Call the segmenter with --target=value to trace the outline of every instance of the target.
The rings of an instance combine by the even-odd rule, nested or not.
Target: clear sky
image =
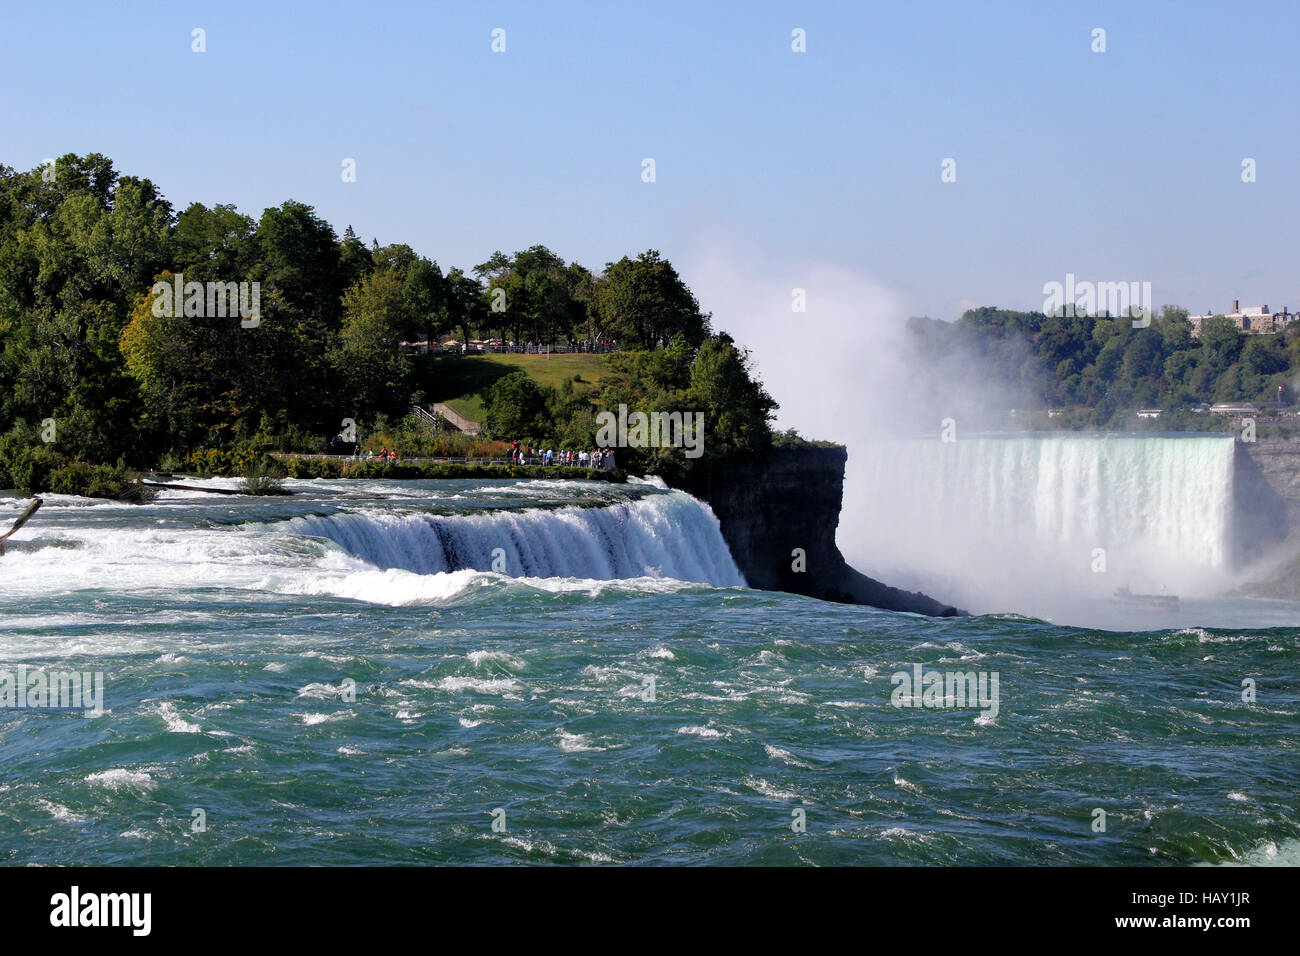
[[[656,247],[677,264],[719,326],[744,332],[746,303],[725,298],[750,275],[808,287],[810,311],[818,299],[810,277],[831,275],[878,290],[888,310],[953,319],[971,303],[1040,309],[1043,283],[1064,278],[1152,281],[1155,301],[1222,311],[1232,302],[1300,308],[1300,4],[1163,2],[827,3],[654,2],[392,3],[3,3],[0,19],[0,161],[25,170],[63,152],[104,152],[122,172],[150,177],[174,204],[232,202],[249,215],[292,197],[311,204],[341,232],[350,223],[365,240],[405,241],[447,268],[539,243],[595,269],[620,256]],[[957,182],[941,183],[941,162],[955,159]],[[341,181],[343,159],[357,160],[357,182]],[[806,54],[791,51],[794,28],[806,30]],[[1245,157],[1256,160],[1257,182],[1241,182]],[[195,27],[206,30],[206,53],[190,50]],[[505,29],[506,52],[491,51],[493,29]],[[656,182],[641,181],[645,157],[656,160]],[[1092,52],[1094,28],[1105,29],[1106,52]]]

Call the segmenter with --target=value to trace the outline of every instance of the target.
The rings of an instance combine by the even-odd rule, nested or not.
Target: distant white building
[[[1211,406],[1210,413],[1216,415],[1222,415],[1235,417],[1244,416],[1253,416],[1259,414],[1259,409],[1254,403],[1244,402],[1220,402]]]
[[[1238,329],[1249,334],[1274,334],[1281,331],[1289,324],[1300,319],[1300,314],[1290,313],[1285,306],[1280,312],[1272,313],[1267,306],[1240,308],[1238,300],[1233,300],[1233,311],[1221,314],[1233,322]],[[1189,316],[1193,337],[1199,337],[1203,322],[1217,313]]]

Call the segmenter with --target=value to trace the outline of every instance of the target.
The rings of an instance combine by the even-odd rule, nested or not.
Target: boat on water
[[[1180,606],[1178,595],[1158,594],[1135,594],[1127,587],[1121,587],[1116,589],[1112,603],[1119,606],[1155,610],[1178,610]]]

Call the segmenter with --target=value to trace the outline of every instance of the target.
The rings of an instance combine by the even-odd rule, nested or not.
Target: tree
[[[257,229],[258,260],[251,277],[262,283],[264,319],[249,344],[278,342],[283,352],[276,356],[268,393],[278,395],[273,411],[288,420],[315,428],[331,427],[335,416],[327,410],[334,405],[338,385],[328,356],[338,347],[342,316],[343,274],[340,267],[340,251],[333,228],[305,204],[291,200],[264,211]]]
[[[754,457],[765,453],[771,443],[770,422],[778,406],[776,402],[752,373],[749,352],[737,347],[729,336],[724,333],[712,337],[699,348],[691,367],[691,377],[687,401],[692,410],[704,412],[706,440],[711,443],[704,452],[718,460],[734,456]]]
[[[374,266],[372,253],[356,235],[351,225],[346,228],[343,238],[339,242],[339,254],[341,278],[341,284],[344,289],[350,288],[372,271]]]
[[[1165,305],[1156,323],[1162,337],[1166,354],[1193,347],[1192,329],[1187,310],[1176,306]]]
[[[483,288],[480,283],[466,275],[458,268],[453,268],[447,273],[444,283],[445,305],[447,316],[447,328],[460,328],[464,345],[469,343],[475,330],[479,328],[486,322],[487,307],[483,297]]]
[[[548,342],[574,334],[587,320],[587,301],[579,296],[589,293],[589,285],[584,288],[584,277],[589,283],[590,273],[576,265],[566,266],[562,258],[543,245],[534,245],[511,256],[498,251],[474,268],[475,275],[485,281],[491,298],[504,294],[504,310],[495,310],[491,314],[497,316],[502,337],[517,341]]]
[[[377,414],[399,414],[405,412],[410,392],[410,364],[399,348],[403,331],[409,320],[404,292],[404,281],[398,269],[378,269],[346,292],[343,299],[344,317],[339,346],[331,358],[343,383],[343,417],[372,419]]]
[[[1250,336],[1241,352],[1241,362],[1244,369],[1254,375],[1262,378],[1288,370],[1288,361],[1286,351],[1279,337],[1273,335],[1267,336]]]
[[[525,439],[537,439],[550,436],[555,428],[548,415],[548,394],[523,372],[514,372],[496,381],[487,391],[485,405],[485,425],[488,436],[504,440]]]
[[[340,321],[340,297],[344,289],[339,247],[332,227],[317,216],[313,207],[291,200],[264,212],[258,227],[257,238],[260,248],[258,278],[282,292],[286,310],[296,314],[322,346],[327,346]]]
[[[1162,393],[1164,397],[1164,407],[1171,409],[1190,406],[1201,400],[1193,383],[1193,375],[1199,364],[1200,358],[1199,349],[1184,349],[1173,353],[1165,360],[1162,377]]]
[[[425,333],[427,348],[432,349],[434,339],[445,329],[449,327],[449,316],[445,281],[438,264],[422,257],[410,264],[404,279],[403,297],[412,330],[421,330]]]
[[[1200,342],[1209,368],[1213,373],[1220,374],[1236,361],[1241,349],[1243,336],[1230,319],[1220,315],[1209,317],[1203,321],[1200,336]]]
[[[192,203],[177,218],[174,240],[174,271],[185,274],[187,281],[241,281],[247,279],[258,251],[254,238],[258,227],[252,218],[239,214],[233,205],[220,204],[210,209],[201,203]]]
[[[151,295],[139,295],[132,311],[132,319],[122,331],[120,346],[127,371],[137,383],[142,404],[138,423],[146,430],[161,430],[166,447],[174,448],[192,436],[196,408],[201,404],[200,385],[206,376],[205,366],[210,356],[198,354],[193,350],[195,339],[187,326],[193,321],[181,315],[157,316],[153,315]],[[171,281],[172,274],[168,272],[159,278],[163,281]]]
[[[596,285],[594,299],[602,324],[598,338],[608,335],[628,340],[645,349],[664,347],[679,335],[688,345],[697,346],[709,335],[709,317],[701,313],[696,299],[669,262],[661,258],[657,250],[647,250],[634,260],[626,257],[614,263],[609,263]]]

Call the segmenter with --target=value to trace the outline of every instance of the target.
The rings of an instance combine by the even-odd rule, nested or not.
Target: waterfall
[[[554,509],[500,510],[457,516],[371,510],[291,519],[287,526],[295,533],[328,538],[354,556],[383,569],[395,568],[425,574],[468,569],[497,570],[514,577],[569,577],[601,580],[653,576],[724,586],[741,586],[745,583],[720,532],[718,521],[707,505],[684,493],[675,491],[602,507],[565,507]]]
[[[974,609],[1041,609],[1055,598],[1094,600],[1122,587],[1155,592],[1204,587],[1222,578],[1232,562],[1233,439],[1225,437],[1052,436],[1048,437],[972,437],[946,443],[937,439],[883,440],[852,449],[849,467],[850,509],[840,527],[841,545],[868,570],[894,583],[927,588]]]

